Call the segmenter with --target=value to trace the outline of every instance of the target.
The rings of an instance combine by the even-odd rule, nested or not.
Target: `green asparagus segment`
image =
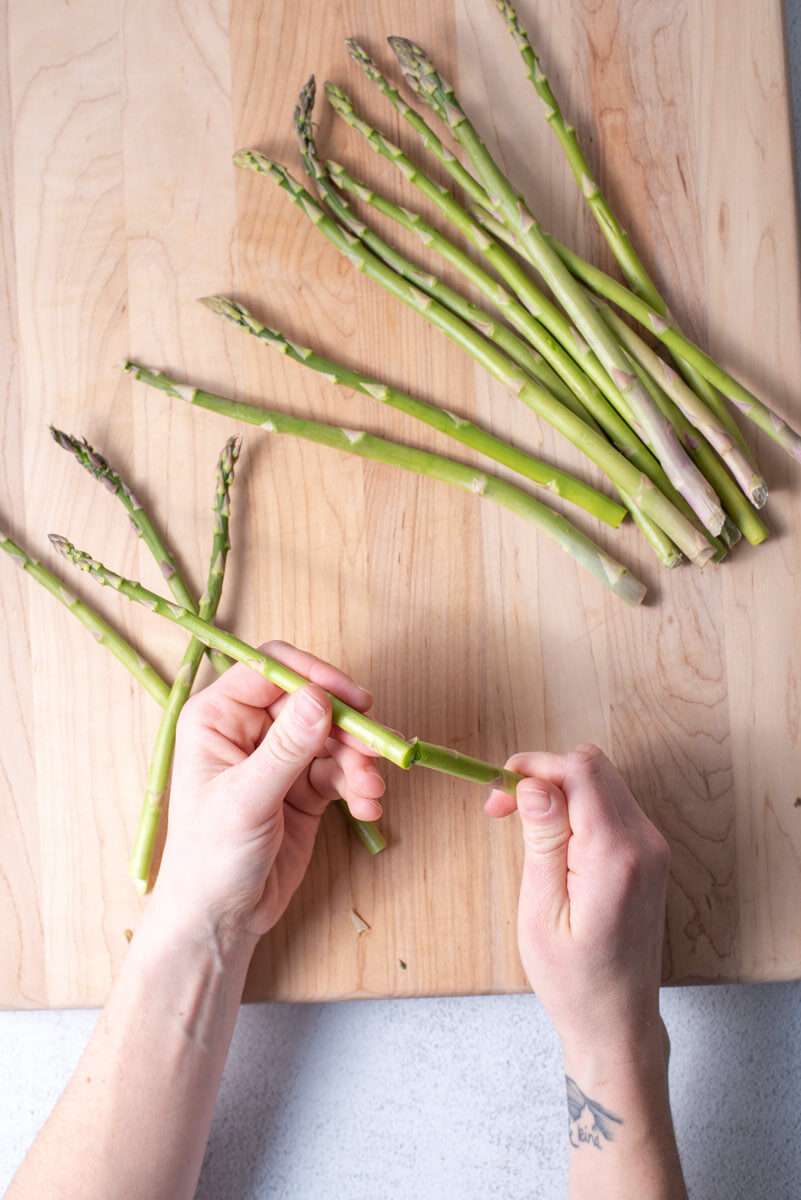
[[[162,818],[164,797],[167,791],[178,719],[191,691],[206,648],[203,642],[191,637],[172,685],[157,733],[149,764],[145,794],[129,864],[129,871],[139,892],[146,893],[151,872],[154,848]],[[228,438],[218,460],[214,504],[214,530],[207,583],[198,605],[198,616],[205,621],[213,621],[221,598],[227,555],[230,548],[229,529],[230,493],[241,443],[235,438]]]
[[[670,425],[664,422],[649,395],[639,382],[622,347],[546,239],[524,201],[497,165],[461,107],[451,86],[443,80],[424,51],[406,38],[390,38],[405,76],[446,122],[472,162],[491,199],[493,207],[526,248],[540,273],[629,404],[646,433],[649,443],[675,487],[681,493],[713,536],[719,535],[726,518],[718,498],[682,447]]]
[[[91,446],[85,438],[80,439],[64,432],[51,425],[50,432],[57,445],[73,455],[77,462],[119,499],[128,513],[133,528],[146,544],[176,600],[184,607],[197,610],[191,591],[179,571],[174,555],[162,538],[145,508],[121,475],[113,468],[101,453]],[[232,664],[224,657],[213,651],[209,656],[218,673],[225,670]]]
[[[514,7],[506,0],[496,0],[498,9],[504,17],[525,64],[528,75],[544,107],[546,119],[560,144],[576,181],[631,289],[663,318],[669,319],[668,307],[636,252],[627,233],[619,223],[594,177],[578,140],[575,128],[566,122],[536,53]],[[747,453],[747,447],[738,425],[721,397],[688,361],[676,354],[675,360],[688,384],[707,408],[711,410],[743,453]],[[471,194],[471,199],[483,204],[480,197]]]
[[[690,362],[708,381],[728,398],[740,412],[797,461],[801,462],[801,435],[687,337],[674,325],[659,314],[626,287],[598,268],[587,262],[551,235],[546,235],[549,243],[574,276],[594,292],[614,304],[636,320],[642,326],[657,337],[669,350]]]
[[[283,167],[258,152],[247,150],[234,155],[237,165],[271,176],[313,223],[357,268],[368,274],[450,336],[498,379],[558,429],[604,471],[616,486],[630,495],[634,500],[692,560],[702,565],[712,556],[713,548],[691,523],[651,482],[594,430],[530,378],[495,346],[430,297],[420,293],[373,256],[359,240],[341,229]]]
[[[448,483],[472,494],[492,500],[533,523],[556,541],[562,549],[628,604],[640,604],[646,595],[644,586],[560,514],[556,513],[527,492],[497,477],[442,456],[368,434],[364,431],[338,427],[272,410],[267,410],[176,382],[163,373],[129,361],[124,366],[135,378],[172,396],[229,418],[257,426],[271,433],[290,435]]]
[[[403,152],[357,114],[349,98],[342,89],[327,82],[326,94],[331,105],[349,126],[361,134],[375,151],[388,160],[441,211],[483,256],[522,302],[515,310],[504,308],[506,316],[552,364],[599,422],[618,449],[663,492],[676,508],[695,524],[697,520],[693,511],[671,484],[662,468],[631,427],[629,404],[589,347],[561,311],[532,280],[516,255],[511,254],[485,231],[455,199],[452,193],[427,177]],[[479,269],[463,254],[460,267],[477,287],[482,288]],[[490,289],[495,288],[495,297],[487,293],[496,305],[503,304],[503,289],[490,277]],[[566,352],[560,359],[552,353],[557,342]],[[531,319],[527,326],[519,322],[521,308]],[[553,337],[541,338],[546,331]]]
[[[468,779],[497,787],[513,795],[517,785],[523,777],[515,772],[504,769],[500,771],[496,768],[451,749],[417,739],[416,744],[416,763],[434,770],[459,778]]]
[[[243,306],[222,296],[207,297],[201,302],[216,314],[224,317],[300,364],[324,375],[330,381],[352,388],[420,419],[446,433],[452,426],[456,428],[455,438],[479,450],[483,444],[483,439],[474,438],[471,431],[478,428],[465,421],[470,441],[463,437],[463,419],[369,378],[290,341],[278,331],[265,326]],[[621,506],[583,482],[547,464],[538,464],[536,481],[551,492],[581,507],[614,527],[619,525],[625,514]]]
[[[356,835],[371,855],[377,855],[385,849],[387,844],[383,834],[377,822],[362,820],[353,816],[344,800],[338,799],[335,803]]]
[[[67,609],[92,635],[97,642],[108,650],[129,672],[134,679],[162,706],[166,704],[169,693],[169,686],[158,673],[118,631],[105,620],[97,611],[84,601],[75,596],[51,570],[30,556],[18,543],[5,534],[0,533],[0,546],[19,566]]]
[[[51,534],[50,539],[56,550],[80,569],[88,573],[102,586],[109,586],[130,600],[141,604],[162,617],[186,629],[208,645],[224,646],[226,654],[256,671],[286,692],[291,693],[307,684],[307,680],[282,663],[266,655],[234,636],[145,588],[139,583],[122,577],[59,535]],[[418,761],[418,739],[407,740],[328,693],[334,724],[349,733],[378,754],[404,769],[408,769]],[[510,778],[510,772],[450,750],[452,770],[462,778],[484,783],[488,773],[500,788],[511,789],[519,777]]]

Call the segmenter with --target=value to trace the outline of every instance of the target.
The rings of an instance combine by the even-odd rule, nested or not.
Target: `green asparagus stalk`
[[[304,164],[320,195],[335,218],[389,266],[421,290],[432,296],[501,347],[520,366],[547,387],[564,403],[572,403],[573,397],[569,388],[530,341],[526,341],[485,310],[472,303],[433,274],[420,268],[357,217],[341,193],[341,188],[362,193],[368,190],[351,178],[339,164],[327,163],[324,168],[319,160],[314,139],[312,117],[315,93],[315,80],[313,75],[302,90],[295,112],[295,126],[299,136]],[[517,305],[528,324],[535,325],[578,372],[575,363],[521,305]],[[492,288],[492,298],[501,308],[510,295],[485,272],[481,272]],[[454,246],[453,250],[463,258],[470,269],[475,266],[469,256]],[[426,245],[429,241],[421,225],[414,229]],[[397,210],[412,218],[417,216],[404,210]]]
[[[604,471],[616,486],[626,492],[692,560],[702,565],[712,556],[713,549],[685,516],[640,472],[600,435],[533,380],[495,346],[429,296],[423,296],[373,256],[359,240],[346,232],[323,211],[310,195],[283,167],[255,151],[239,151],[235,157],[237,165],[268,175],[278,183],[312,222],[354,265],[419,312],[464,348],[492,374],[558,429]]]
[[[176,382],[163,373],[129,361],[123,367],[140,381],[194,405],[261,428],[271,433],[293,436],[435,479],[497,503],[533,523],[556,541],[562,549],[628,604],[640,604],[645,596],[645,587],[560,514],[556,513],[527,492],[499,478],[437,454],[420,450],[357,430],[334,426],[272,410],[268,410]]]
[[[164,799],[168,785],[178,719],[191,691],[206,648],[203,642],[193,636],[189,641],[171,688],[158,730],[148,769],[145,795],[129,864],[129,871],[138,891],[143,894],[147,891],[156,839],[161,824]],[[228,438],[217,463],[214,505],[214,530],[207,584],[198,606],[198,617],[207,622],[214,620],[221,596],[227,555],[230,548],[229,529],[230,493],[241,443],[235,438]]]
[[[371,855],[377,855],[385,849],[387,843],[377,822],[362,820],[353,816],[344,800],[340,799],[336,801],[337,806],[356,835]]]
[[[488,151],[460,105],[451,86],[444,81],[423,51],[408,39],[390,38],[406,79],[412,79],[417,90],[446,122],[474,165],[496,209],[527,250],[556,298],[571,318],[625,398],[645,431],[652,448],[674,486],[682,494],[712,535],[717,537],[725,522],[725,516],[718,498],[682,447],[671,426],[665,423],[647,392],[639,382],[622,347],[547,241],[522,197],[513,188]]]
[[[145,508],[121,475],[112,467],[102,454],[90,445],[86,439],[80,439],[64,432],[51,425],[50,432],[57,445],[73,455],[77,462],[119,499],[128,513],[132,526],[150,551],[175,599],[183,606],[195,610],[196,606],[191,592],[179,570],[174,555],[162,538]],[[214,652],[210,657],[215,669],[222,673],[231,664],[228,660]]]
[[[436,133],[416,110],[412,108],[356,39],[346,38],[345,44],[352,58],[364,71],[366,75],[379,89],[403,118],[418,135],[426,149],[430,151],[461,188],[475,203],[486,205],[489,201],[485,189],[465,167],[452,151],[446,147]]]
[[[309,682],[284,664],[262,653],[233,635],[170,602],[136,582],[124,578],[73,545],[63,536],[50,534],[50,539],[57,551],[80,569],[87,572],[102,586],[109,586],[130,600],[141,604],[162,617],[186,629],[207,645],[216,645],[236,661],[242,662],[287,692],[293,692]],[[413,739],[409,740],[347,705],[336,696],[328,694],[335,725],[353,736],[378,754],[404,769],[433,758],[442,763],[445,755],[451,756],[449,774],[482,783],[491,783],[512,793],[522,776],[455,752]]]
[[[17,564],[24,571],[54,597],[92,634],[93,638],[116,658],[158,704],[165,706],[169,692],[169,686],[158,673],[118,631],[112,626],[90,605],[73,594],[64,584],[55,573],[32,557],[15,541],[5,534],[0,533],[0,546]]]
[[[108,650],[155,701],[163,708],[167,706],[171,692],[170,686],[130,643],[91,606],[71,593],[57,575],[33,558],[16,542],[6,535],[0,534],[0,547],[29,575],[59,601],[92,635],[97,642]],[[343,801],[343,806],[356,835],[370,853],[378,853],[386,844],[377,825],[372,822],[360,821],[352,816]]]
[[[679,374],[633,329],[607,305],[599,304],[604,317],[630,355],[651,375],[670,397],[689,423],[702,434],[723,460],[745,494],[757,509],[766,504],[768,493],[765,481],[754,468],[724,427]]]
[[[663,317],[626,287],[598,268],[587,262],[551,235],[547,235],[547,241],[576,278],[598,295],[613,303],[659,339],[669,350],[688,361],[712,384],[730,400],[739,411],[796,460],[801,462],[801,435],[782,418],[726,371],[668,320]]]
[[[664,319],[670,320],[668,307],[635,250],[627,233],[619,223],[593,175],[579,142],[574,128],[566,122],[536,53],[514,7],[506,0],[496,0],[498,9],[504,17],[525,64],[528,76],[543,104],[547,121],[557,138],[583,196],[632,290]],[[675,360],[686,381],[706,407],[712,412],[742,453],[747,453],[747,448],[738,425],[721,397],[688,361],[677,354]],[[470,198],[482,204],[482,200],[474,195]]]
[[[487,312],[473,305],[443,285],[433,276],[421,278],[422,273],[379,238],[361,235],[364,243],[396,271],[440,301],[494,343],[529,374],[543,383],[554,396],[598,431],[601,427],[579,396],[583,394],[594,411],[600,411],[612,441],[625,452],[636,437],[574,360],[538,321],[468,255],[417,214],[395,204],[354,178],[342,165],[328,161],[326,170],[337,186],[355,194],[380,212],[417,234],[426,246],[436,249],[504,311],[518,327],[526,331],[530,344],[541,347],[542,353],[536,352]],[[624,492],[619,494],[662,564],[669,567],[677,565],[682,557],[670,540]],[[661,468],[641,444],[642,457],[650,460],[652,481],[663,482]],[[542,355],[559,365],[561,378]],[[359,236],[356,222],[350,222],[348,227]],[[535,352],[540,362],[531,364],[529,360]],[[338,208],[331,206],[335,215],[340,216]],[[572,382],[575,392],[563,380]],[[671,487],[665,476],[664,485]]]
[[[516,309],[526,309],[535,322],[526,326],[520,324],[518,312],[505,308],[505,314],[558,371],[571,362],[572,374],[566,380],[622,453],[665,494],[675,507],[692,521],[696,520],[693,511],[671,484],[661,466],[629,425],[630,409],[627,401],[585,341],[557,306],[535,284],[516,256],[510,253],[484,230],[456,200],[452,193],[427,177],[403,152],[357,114],[349,98],[342,89],[328,82],[325,93],[331,105],[349,126],[361,134],[375,151],[390,162],[440,210],[481,254],[522,302]],[[459,266],[477,287],[482,288],[480,276],[468,265],[471,261],[467,255]],[[560,361],[552,356],[553,338],[567,351]],[[553,335],[551,346],[538,334],[538,325]],[[497,283],[489,277],[496,290],[495,304],[502,302]],[[594,389],[587,386],[586,375],[595,385]],[[439,242],[437,248],[445,254],[445,246]],[[614,415],[624,418],[615,422]]]
[[[205,297],[201,302],[214,313],[225,318],[297,362],[324,375],[329,380],[351,388],[425,421],[445,433],[455,427],[455,438],[480,450],[485,442],[476,435],[483,432],[469,422],[345,367],[289,340],[283,334],[262,324],[243,306],[222,296]],[[532,459],[537,466],[526,471],[527,478],[534,478],[543,487],[599,517],[616,528],[626,514],[622,507],[590,486],[558,469]]]

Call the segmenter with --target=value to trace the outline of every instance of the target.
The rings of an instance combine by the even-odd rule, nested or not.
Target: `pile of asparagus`
[[[422,151],[450,176],[455,190],[445,187],[361,115],[343,89],[329,82],[324,89],[332,110],[444,217],[452,236],[446,236],[419,212],[396,204],[336,162],[320,158],[313,131],[314,77],[303,87],[293,119],[311,191],[280,164],[255,149],[237,152],[235,164],[271,178],[354,267],[452,339],[602,470],[615,494],[610,496],[489,433],[472,421],[321,356],[266,325],[233,300],[217,295],[203,301],[212,311],[329,379],[398,408],[517,473],[523,483],[543,488],[616,528],[629,512],[663,566],[673,568],[685,559],[699,566],[723,559],[741,537],[758,546],[768,535],[760,514],[769,492],[734,416],[734,408],[801,462],[801,436],[682,333],[595,180],[572,127],[567,122],[513,6],[496,0],[580,191],[621,268],[627,283],[617,282],[544,231],[522,197],[491,156],[454,92],[423,49],[405,37],[388,38],[410,92],[434,113],[452,139],[448,145],[353,38],[346,42],[351,56],[418,137]],[[502,504],[534,523],[624,601],[638,605],[646,595],[644,586],[566,518],[526,488],[439,456],[391,443],[358,430],[337,428],[238,403],[129,361],[125,366],[138,378],[178,398],[276,433],[289,433],[450,482]],[[349,196],[417,235],[424,247],[458,270],[487,305],[479,306],[393,246],[353,210]],[[652,347],[656,338],[667,356]]]
[[[493,435],[471,420],[300,346],[229,298],[213,295],[202,302],[213,312],[335,384],[343,385],[408,414],[520,476],[520,484],[447,457],[357,430],[236,401],[129,360],[124,366],[135,378],[173,397],[274,434],[287,434],[446,482],[502,505],[539,528],[623,601],[639,605],[646,589],[628,570],[525,485],[533,485],[617,528],[629,512],[660,562],[671,569],[686,559],[699,566],[723,559],[742,537],[756,547],[768,536],[760,515],[769,495],[731,406],[801,462],[801,436],[682,333],[594,178],[573,129],[566,120],[512,4],[496,0],[573,175],[626,280],[619,283],[548,234],[488,151],[453,90],[421,47],[401,36],[388,39],[410,91],[437,116],[452,141],[447,145],[356,41],[347,39],[349,54],[419,138],[421,148],[450,176],[456,190],[446,188],[361,115],[342,88],[326,83],[325,94],[332,109],[442,215],[452,236],[446,236],[418,211],[397,205],[336,162],[320,159],[313,130],[314,77],[301,92],[293,120],[313,195],[281,165],[255,149],[237,152],[235,165],[270,177],[353,266],[448,336],[601,469],[613,496]],[[145,799],[130,862],[139,889],[147,889],[171,764],[176,724],[206,650],[217,671],[241,661],[290,692],[305,682],[300,676],[214,624],[229,546],[229,497],[239,447],[229,438],[218,462],[210,568],[205,592],[197,604],[151,519],[123,479],[89,444],[53,429],[53,438],[120,499],[163,572],[173,602],[114,572],[58,535],[50,537],[55,549],[95,579],[186,630],[191,636],[171,686],[103,618],[7,536],[0,545],[61,602],[115,655],[164,710],[149,768]],[[335,724],[403,769],[417,764],[512,791],[518,776],[451,750],[398,734],[331,697]],[[350,196],[416,235],[425,248],[457,270],[483,301],[478,305],[393,246],[352,209]],[[385,845],[375,826],[353,821],[359,836],[373,853]]]

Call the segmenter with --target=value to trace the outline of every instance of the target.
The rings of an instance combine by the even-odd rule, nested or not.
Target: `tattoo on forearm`
[[[601,1151],[604,1141],[610,1142],[614,1140],[616,1131],[613,1126],[624,1124],[623,1120],[586,1095],[582,1091],[571,1077],[566,1076],[567,1099],[569,1119],[569,1138],[571,1146],[577,1148],[583,1145],[591,1145]]]

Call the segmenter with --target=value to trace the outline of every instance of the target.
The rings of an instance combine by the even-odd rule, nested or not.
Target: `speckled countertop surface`
[[[562,1072],[554,1035],[535,998],[516,997],[360,1002],[322,1006],[258,1005],[242,1011],[224,1081],[198,1194],[201,1200],[440,1200],[556,1200],[564,1195],[565,1119]],[[672,1038],[671,1087],[680,1147],[692,1196],[701,1200],[793,1200],[801,1194],[801,984],[686,989],[664,993],[663,1012]],[[96,1012],[0,1013],[0,1187],[4,1187],[64,1084],[96,1020]],[[801,0],[786,0],[797,157],[801,156]]]

